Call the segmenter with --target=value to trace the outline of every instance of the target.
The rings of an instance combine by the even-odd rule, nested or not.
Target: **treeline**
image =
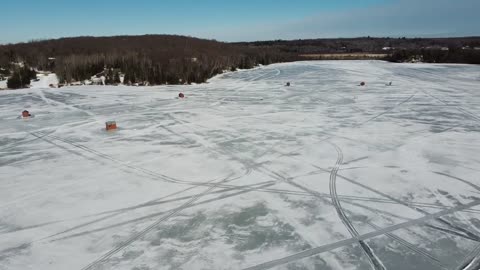
[[[321,54],[344,53],[386,53],[383,49],[387,47],[396,50],[415,50],[430,47],[442,47],[457,48],[468,47],[472,48],[476,47],[480,47],[480,37],[443,38],[407,38],[403,37],[395,38],[360,37],[358,38],[312,39],[286,40],[258,41],[254,42],[241,42],[236,44],[244,46],[267,49],[272,49],[288,53],[305,54]]]
[[[124,74],[124,84],[142,83],[147,82],[154,85],[165,84],[201,83],[214,76],[221,73],[226,70],[248,69],[260,64],[266,65],[278,62],[291,61],[296,58],[279,54],[277,55],[270,53],[262,53],[258,51],[251,51],[228,55],[201,54],[197,57],[179,57],[164,59],[155,59],[151,55],[140,52],[132,52],[124,54],[114,53],[87,55],[73,55],[56,59],[53,70],[58,76],[60,81],[66,81],[66,82],[87,80],[92,76],[98,74],[104,75],[107,79],[107,83],[120,72]]]
[[[479,64],[478,58],[480,43],[480,37],[428,39],[424,38],[376,38],[370,37],[338,39],[314,39],[285,41],[281,40],[235,43],[227,43],[182,36],[168,35],[146,35],[142,36],[82,37],[37,41],[16,44],[0,45],[0,76],[12,78],[14,71],[24,64],[39,70],[55,72],[61,83],[89,80],[94,76],[104,76],[106,84],[117,84],[120,80],[120,74],[124,76],[124,84],[147,83],[152,85],[167,84],[201,83],[225,70],[248,69],[260,64],[266,65],[272,63],[293,61],[305,59],[300,55],[347,53],[390,53],[389,61],[403,62],[420,55],[424,62],[449,63],[464,63]],[[385,51],[385,46],[391,49]],[[443,50],[447,46],[447,51]]]
[[[45,70],[55,72],[59,78],[60,82],[69,83],[75,81],[87,80],[96,75],[106,76],[106,83],[118,83],[118,73],[124,74],[124,83],[174,84],[195,83],[205,82],[209,78],[226,70],[247,69],[260,64],[266,64],[298,60],[296,54],[283,52],[278,50],[269,50],[265,49],[181,36],[167,35],[145,35],[143,36],[88,37],[66,38],[0,46],[0,67],[11,67],[12,63],[23,62],[40,70]]]
[[[387,58],[388,61],[395,62],[405,62],[419,60],[423,62],[430,63],[457,63],[476,64],[480,64],[480,50],[466,49],[452,47],[447,50],[435,49],[420,49],[404,50],[400,50],[393,52],[391,56]]]

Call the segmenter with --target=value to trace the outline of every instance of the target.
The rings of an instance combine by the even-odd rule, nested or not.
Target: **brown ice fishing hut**
[[[28,112],[30,111],[24,110],[22,113],[22,117],[25,118],[27,118],[31,116],[32,115]]]
[[[115,121],[107,121],[106,124],[106,130],[108,131],[112,130],[116,130],[117,129],[117,125]]]

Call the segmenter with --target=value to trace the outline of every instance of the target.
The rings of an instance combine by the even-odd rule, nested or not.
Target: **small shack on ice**
[[[117,129],[117,125],[115,121],[107,121],[106,124],[106,130],[108,131],[115,130]]]

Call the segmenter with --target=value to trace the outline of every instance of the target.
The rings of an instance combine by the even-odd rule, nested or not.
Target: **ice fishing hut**
[[[287,82],[286,85],[288,87],[291,85],[290,82]]]
[[[28,110],[24,110],[22,113],[22,117],[25,118],[29,118],[31,115]]]
[[[107,121],[106,124],[106,130],[108,131],[112,130],[116,130],[117,129],[117,125],[115,121]]]
[[[366,84],[366,83],[362,81],[360,84],[360,86],[365,86]]]
[[[186,96],[182,93],[179,93],[178,97],[180,98],[184,98]]]

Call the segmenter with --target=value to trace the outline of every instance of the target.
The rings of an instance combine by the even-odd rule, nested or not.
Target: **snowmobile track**
[[[433,214],[429,214],[417,219],[414,219],[391,226],[372,232],[360,235],[356,238],[351,238],[325,245],[310,249],[282,258],[266,262],[252,267],[244,268],[244,270],[261,270],[268,269],[305,258],[346,246],[351,245],[361,240],[365,240],[401,229],[416,225],[423,224],[428,221],[439,218],[443,216],[455,213],[461,210],[468,209],[480,205],[480,200],[477,200],[464,205],[459,205],[443,211],[438,212]]]
[[[360,235],[347,216],[342,207],[340,201],[338,197],[336,185],[336,178],[339,168],[343,161],[343,153],[341,149],[334,143],[330,143],[335,149],[337,153],[337,160],[330,174],[330,180],[329,184],[330,192],[332,203],[340,219],[350,233],[352,237],[356,238]],[[370,246],[365,242],[359,239],[359,243],[363,251],[368,258],[370,263],[375,270],[385,270],[385,267],[374,253]]]
[[[337,176],[349,182],[379,195],[397,203],[404,206],[416,211],[422,214],[428,214],[428,212],[407,202],[400,200],[382,192],[365,185],[359,182],[344,176],[337,174]],[[466,229],[460,227],[455,225],[441,217],[440,217],[435,220],[453,229],[463,232],[464,236],[470,239],[477,239],[474,241],[480,241],[480,237]],[[313,167],[327,171],[326,169],[316,166]]]
[[[109,225],[109,226],[99,228],[85,231],[72,234],[51,240],[53,242],[74,238],[86,235],[93,233],[102,231],[117,227],[123,226],[129,224],[145,221],[163,215],[168,212],[178,210],[178,206],[177,208],[171,209],[167,211],[158,212],[140,217],[133,219]],[[227,198],[231,198],[240,195],[256,191],[254,187],[249,189],[245,189],[232,193],[219,196],[218,197],[202,201],[192,204],[185,208],[184,209],[206,204],[222,200]],[[275,184],[271,183],[269,184],[265,184],[260,187],[267,187]],[[210,193],[206,193],[205,195],[212,194]]]
[[[163,222],[174,216],[191,205],[196,201],[209,192],[216,188],[219,183],[229,182],[228,178],[216,183],[213,183],[213,185],[204,191],[198,194],[194,197],[175,210],[170,212],[143,230],[133,235],[113,249],[109,251],[99,258],[88,265],[82,268],[82,270],[88,270],[92,269],[106,260],[112,256],[125,248],[145,235],[157,227]]]

